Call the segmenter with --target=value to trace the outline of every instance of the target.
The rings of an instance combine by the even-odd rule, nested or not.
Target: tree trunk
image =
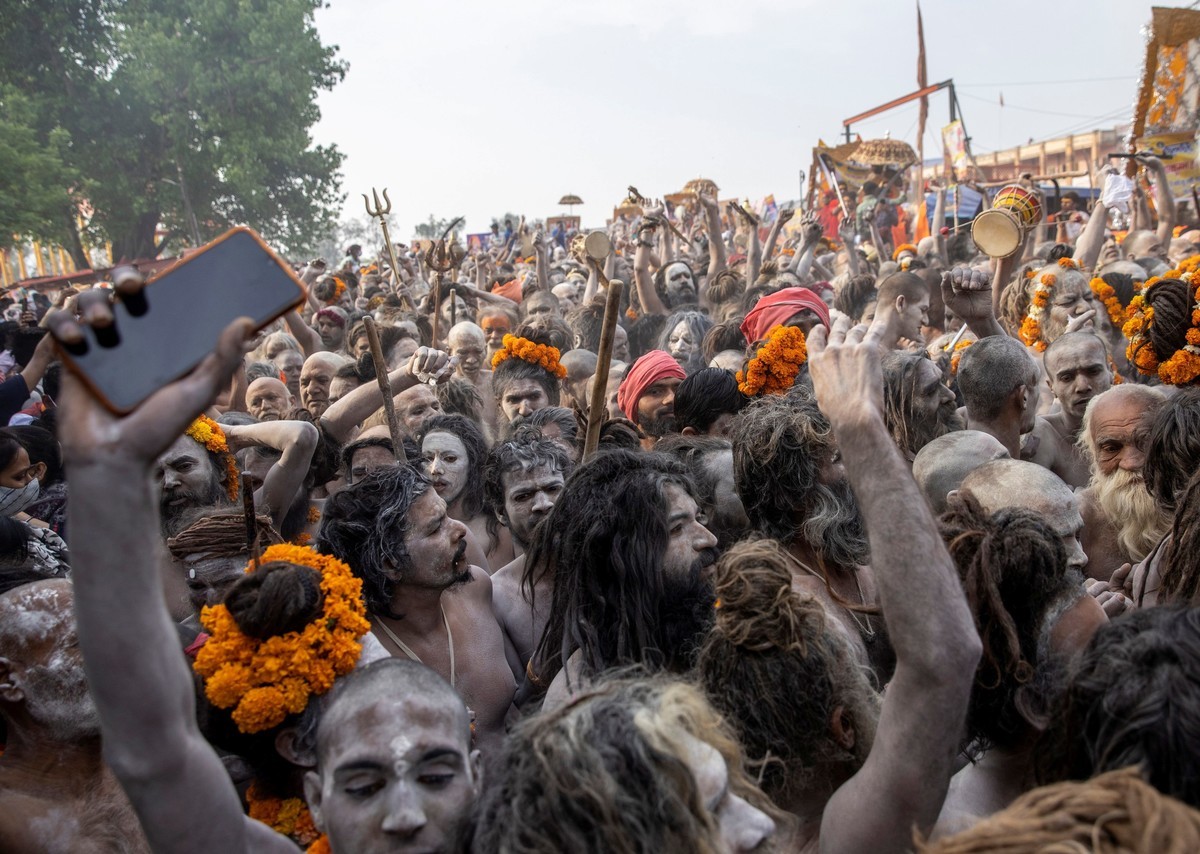
[[[158,246],[155,241],[155,235],[160,215],[158,211],[151,211],[138,216],[135,227],[131,231],[121,235],[113,243],[113,252],[114,262],[130,262],[142,259],[152,259],[157,257]]]
[[[76,212],[73,205],[68,205],[64,211],[65,230],[68,240],[67,248],[72,258],[76,270],[90,269],[92,265],[91,259],[86,256],[76,221]]]

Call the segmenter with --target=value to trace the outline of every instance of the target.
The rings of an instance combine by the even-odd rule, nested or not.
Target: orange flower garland
[[[316,841],[322,835],[314,823],[309,808],[303,799],[294,797],[290,798],[260,797],[257,791],[257,783],[252,783],[246,792],[247,812],[248,816],[270,827],[277,832],[287,836],[300,847],[305,847]]]
[[[767,341],[744,369],[736,374],[740,391],[749,398],[762,394],[784,394],[791,388],[808,357],[804,332],[796,327],[778,326],[771,331]]]
[[[312,696],[322,695],[332,687],[335,678],[352,671],[363,649],[359,640],[370,628],[362,595],[362,583],[344,562],[302,546],[274,544],[261,555],[261,563],[280,561],[307,566],[321,573],[322,614],[302,629],[263,640],[244,635],[225,605],[208,606],[201,611],[201,623],[211,636],[196,656],[193,669],[205,679],[205,695],[219,709],[233,708],[232,719],[242,733],[256,733],[281,724],[288,715],[302,712]]]
[[[1068,257],[1065,257],[1058,259],[1057,263],[1060,268],[1065,269],[1080,269],[1079,263]]]
[[[963,352],[967,348],[976,342],[973,340],[962,340],[955,345],[954,351],[951,357],[950,366],[951,375],[957,375]]]
[[[503,347],[493,357],[491,367],[496,368],[504,361],[510,358],[516,358],[538,366],[560,379],[567,377],[567,369],[559,363],[560,352],[557,348],[537,343],[528,339],[506,334],[502,340]]]
[[[1193,272],[1182,273],[1173,269],[1161,277],[1154,277],[1148,281],[1142,292],[1130,302],[1128,319],[1122,331],[1129,340],[1126,354],[1128,359],[1144,375],[1157,375],[1162,382],[1177,386],[1190,384],[1200,378],[1200,284],[1200,276]],[[1194,301],[1190,327],[1185,334],[1185,344],[1165,360],[1160,360],[1146,339],[1146,334],[1153,325],[1155,315],[1153,307],[1145,305],[1145,295],[1164,278],[1178,278],[1194,289],[1193,296]]]
[[[346,282],[341,278],[337,276],[331,276],[335,287],[333,295],[326,302],[327,305],[333,305],[339,302],[346,291],[347,287]]]
[[[1126,318],[1125,309],[1121,306],[1120,301],[1112,287],[1100,277],[1096,277],[1090,280],[1089,286],[1094,294],[1103,304],[1114,327],[1119,328],[1123,326]]]
[[[332,854],[332,850],[326,835],[322,835],[307,849],[306,854]]]
[[[912,244],[905,243],[900,245],[894,250],[892,258],[893,261],[898,261],[899,255],[905,252],[908,252],[914,255],[918,253],[917,247]]]
[[[1049,304],[1050,295],[1058,279],[1052,274],[1044,274],[1034,278],[1034,291],[1027,314],[1022,323],[1018,333],[1022,342],[1040,352],[1044,351],[1047,345],[1042,336],[1042,322]]]
[[[212,453],[220,457],[227,470],[226,491],[229,499],[236,502],[240,492],[240,471],[235,458],[229,449],[224,431],[217,422],[205,415],[201,415],[184,431],[186,435]]]

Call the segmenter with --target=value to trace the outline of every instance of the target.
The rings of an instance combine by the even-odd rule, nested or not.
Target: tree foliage
[[[450,225],[458,217],[442,218],[437,218],[431,213],[426,222],[417,224],[414,228],[414,234],[417,238],[433,240],[440,239]]]
[[[66,221],[72,210],[66,190],[75,183],[75,176],[65,163],[70,135],[61,127],[53,128],[41,138],[35,127],[35,111],[30,100],[11,87],[0,85],[0,175],[7,176],[0,184],[0,247],[12,246],[15,234],[65,245],[67,241]]]
[[[170,240],[188,234],[187,202],[191,206],[202,239],[209,239],[234,224],[248,224],[285,251],[303,253],[336,226],[342,155],[333,147],[314,145],[309,131],[319,118],[315,95],[341,81],[347,66],[336,59],[336,46],[323,46],[312,22],[319,0],[7,0],[11,10],[0,17],[0,79],[21,91],[34,106],[36,138],[47,145],[56,127],[66,132],[65,164],[79,177],[73,191],[94,208],[94,237],[112,239],[117,257],[157,256]],[[156,241],[155,231],[160,222],[169,229],[167,236]]]

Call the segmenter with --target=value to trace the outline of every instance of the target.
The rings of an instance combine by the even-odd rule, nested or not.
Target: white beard
[[[1094,489],[1099,505],[1118,532],[1118,542],[1135,562],[1142,560],[1161,540],[1170,529],[1171,517],[1158,508],[1153,498],[1146,489],[1141,474],[1118,468],[1112,475],[1106,475],[1099,471],[1094,471],[1091,484]]]

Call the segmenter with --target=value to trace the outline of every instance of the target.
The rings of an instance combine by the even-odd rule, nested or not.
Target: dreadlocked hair
[[[188,559],[234,558],[249,555],[249,546],[247,541],[246,518],[243,513],[220,509],[200,516],[177,535],[168,539],[166,545],[172,556],[181,561]],[[274,529],[271,517],[266,515],[256,515],[256,525],[259,544],[262,548],[283,542],[279,533]]]
[[[727,762],[730,790],[781,822],[785,817],[745,775],[738,743],[699,690],[685,683],[657,678],[631,678],[625,673],[622,678],[611,678],[572,699],[569,705],[527,719],[510,732],[496,765],[500,778],[486,789],[480,805],[475,840],[477,850],[511,854],[557,854],[564,851],[592,854],[683,851],[712,854],[725,850],[718,821],[705,804],[687,760],[696,739],[714,747]]]
[[[1178,502],[1172,526],[1172,537],[1165,550],[1161,572],[1161,601],[1193,605],[1200,603],[1200,471],[1196,471],[1191,477]]]
[[[1147,489],[1161,508],[1174,512],[1171,540],[1165,550],[1161,571],[1162,583],[1160,598],[1182,603],[1193,603],[1200,594],[1200,501],[1200,388],[1181,388],[1159,410],[1150,427],[1143,472]]]
[[[711,326],[704,335],[701,346],[701,355],[706,365],[719,353],[727,350],[746,351],[748,344],[740,328],[743,317],[737,316],[727,321]]]
[[[1029,728],[1018,706],[1018,692],[1035,683],[1042,636],[1050,627],[1048,623],[1060,613],[1055,607],[1061,600],[1075,601],[1074,595],[1083,587],[1079,573],[1067,571],[1067,555],[1060,539],[1035,513],[1018,509],[1003,509],[989,516],[972,495],[959,493],[940,520],[941,535],[958,571],[983,647],[968,708],[967,737],[979,753],[991,746],[1012,747]]]
[[[696,672],[711,701],[732,724],[763,789],[777,803],[795,796],[818,766],[832,762],[850,762],[855,755],[837,745],[829,735],[831,715],[837,705],[867,712],[855,715],[854,727],[865,745],[871,744],[876,715],[870,712],[877,700],[865,681],[851,679],[855,666],[844,643],[829,630],[824,606],[816,598],[794,591],[789,560],[776,540],[751,538],[735,545],[716,563],[716,620],[697,653]],[[853,701],[846,702],[844,696],[854,686],[863,689]]]
[[[1034,770],[1039,785],[1070,779],[1081,780],[1131,765],[1139,767],[1142,777],[1159,791],[1195,807],[1200,806],[1200,609],[1172,606],[1139,609],[1102,627],[1075,661],[1067,687],[1034,750]]]
[[[526,555],[525,578],[554,578],[550,618],[534,654],[538,681],[548,685],[576,649],[580,651],[583,673],[594,674],[615,666],[645,663],[655,668],[668,666],[691,651],[663,648],[658,618],[664,587],[662,562],[668,543],[664,485],[675,484],[694,497],[694,490],[683,465],[663,455],[614,450],[597,454],[574,471],[548,516],[542,521]]]
[[[922,854],[991,854],[1009,852],[1092,852],[1096,854],[1185,854],[1200,850],[1200,812],[1160,792],[1140,778],[1136,767],[1108,772],[1084,783],[1063,783],[1033,790],[1024,794],[1003,811],[985,819],[967,831],[929,843],[915,837],[916,850]]]
[[[309,567],[277,561],[262,564],[257,570],[238,579],[225,594],[223,601],[239,630],[249,637],[265,639],[301,630],[320,615],[323,605],[319,573]],[[314,753],[320,703],[310,701],[302,712],[287,717],[284,722],[268,730],[244,734],[233,721],[231,709],[217,709],[207,698],[202,681],[196,679],[197,721],[204,737],[218,747],[241,757],[252,767],[259,793],[272,797],[304,797],[296,783],[297,767],[280,755],[275,745],[276,735],[285,727],[294,731],[293,750],[301,755]]]
[[[706,299],[710,305],[719,305],[725,303],[737,301],[745,291],[746,285],[744,277],[740,272],[727,268],[716,274],[706,290]]]
[[[316,552],[336,557],[349,565],[356,576],[363,580],[363,594],[369,612],[400,620],[404,615],[392,611],[391,602],[395,587],[411,569],[411,559],[405,544],[411,506],[432,487],[430,482],[409,464],[378,468],[326,500],[315,545]]]
[[[1158,362],[1164,362],[1189,343],[1186,338],[1187,332],[1192,326],[1192,321],[1195,286],[1176,278],[1162,278],[1146,289],[1143,296],[1145,305],[1153,310],[1153,321],[1144,324],[1140,342],[1133,345],[1135,353],[1143,347],[1150,347]],[[1131,358],[1130,362],[1135,362],[1137,358]]]
[[[861,274],[850,277],[843,286],[835,291],[834,302],[834,308],[857,322],[861,319],[868,305],[877,298],[876,281],[873,275]]]

